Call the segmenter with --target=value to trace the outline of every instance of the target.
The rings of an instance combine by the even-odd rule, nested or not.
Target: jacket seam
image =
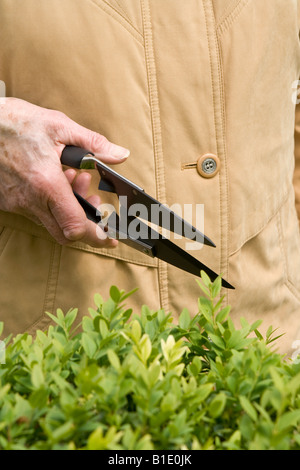
[[[278,213],[286,202],[288,198],[290,193],[290,189],[289,189],[284,196],[279,206],[277,207],[275,212],[271,213],[267,220],[264,220],[264,223],[258,228],[256,232],[248,236],[241,244],[241,245],[229,254],[229,258],[231,257],[241,250],[246,243],[254,238],[259,235],[270,222]]]
[[[92,247],[88,248],[84,248],[76,246],[68,245],[70,246],[65,246],[65,248],[72,249],[74,249],[91,253],[101,256],[105,256],[113,259],[127,262],[133,264],[147,267],[152,268],[157,268],[157,264],[153,264],[145,262],[128,257],[120,255],[115,255],[108,252],[102,251],[97,250],[99,249],[93,249]]]
[[[124,14],[115,8],[105,0],[89,0],[92,4],[99,8],[120,24],[140,45],[144,46],[144,40],[143,36],[136,28],[128,19]]]
[[[58,279],[61,257],[62,246],[58,245],[57,243],[53,243],[52,251],[51,256],[51,261],[49,269],[47,285],[47,289],[44,302],[44,307],[43,309],[44,315],[47,310],[53,311],[56,295]]]
[[[160,118],[160,111],[157,84],[157,72],[155,58],[153,39],[153,30],[151,22],[151,13],[149,0],[141,0],[142,12],[142,16],[144,27],[144,40],[147,78],[149,94],[149,104],[151,112],[151,120],[153,140],[155,171],[156,187],[157,199],[163,203],[166,202],[166,198],[165,177],[163,161],[162,132]],[[158,273],[160,293],[160,299],[161,305],[164,309],[169,310],[168,279],[168,271],[166,262],[158,260]]]
[[[228,175],[226,169],[226,156],[227,154],[225,140],[225,119],[224,104],[223,81],[223,75],[221,65],[221,57],[219,44],[217,36],[213,6],[211,0],[203,0],[205,16],[207,38],[210,62],[213,107],[214,111],[214,118],[215,136],[218,154],[223,157],[222,160],[223,164],[220,173],[219,184],[220,202],[219,200],[220,214],[220,224],[221,228],[220,239],[220,271],[224,276],[228,276],[229,262],[228,254],[229,250],[229,204]],[[212,45],[214,48],[215,57],[213,57]],[[208,17],[213,24],[208,24]],[[217,71],[217,78],[215,78],[214,71]],[[218,92],[218,103],[215,99]],[[220,115],[217,123],[217,113]],[[225,295],[228,293],[225,290]]]
[[[46,289],[42,311],[40,316],[32,323],[28,323],[23,330],[23,332],[31,332],[35,331],[37,327],[47,327],[51,322],[50,318],[46,314],[47,310],[53,313],[56,295],[58,280],[59,270],[61,255],[61,246],[53,242],[51,251],[49,264],[48,275],[46,283]],[[43,322],[43,325],[40,323]]]
[[[221,19],[219,24],[217,26],[217,31],[219,36],[220,36],[227,31],[237,18],[243,9],[246,7],[250,0],[241,0],[234,8],[234,9],[223,18]]]

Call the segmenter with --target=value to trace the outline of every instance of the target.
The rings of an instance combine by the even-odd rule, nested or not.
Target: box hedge
[[[5,360],[0,366],[0,449],[59,450],[147,450],[190,450],[273,449],[300,450],[300,361],[286,360],[270,348],[274,333],[270,327],[265,339],[259,332],[259,321],[251,325],[242,318],[240,328],[235,327],[230,317],[230,307],[224,307],[220,295],[221,278],[212,283],[203,272],[199,285],[203,292],[198,301],[199,312],[193,319],[187,309],[183,310],[176,325],[171,315],[162,310],[152,311],[143,305],[137,315],[125,307],[128,295],[112,285],[109,299],[105,301],[99,294],[95,295],[95,309],[91,308],[78,327],[74,327],[77,312],[75,308],[65,314],[59,309],[56,316],[51,315],[54,325],[44,332],[38,330],[35,337],[25,334],[5,339]]]

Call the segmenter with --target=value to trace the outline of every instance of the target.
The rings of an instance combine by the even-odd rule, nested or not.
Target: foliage
[[[56,316],[50,315],[55,323],[46,332],[38,331],[35,337],[25,334],[6,339],[5,364],[0,364],[0,449],[111,449],[116,450],[177,449],[300,449],[300,366],[298,361],[286,361],[269,347],[273,334],[271,328],[264,340],[258,330],[260,321],[250,325],[241,317],[241,328],[237,330],[230,317],[230,307],[224,307],[220,297],[221,279],[216,279],[213,284],[203,272],[202,281],[198,283],[205,295],[198,299],[199,313],[194,317],[184,308],[177,323],[164,310],[152,311],[144,305],[139,315],[135,315],[123,305],[128,295],[113,285],[107,302],[98,293],[95,297],[96,309],[89,309],[89,315],[83,318],[80,329],[74,327],[77,311],[72,309],[66,315],[59,309]]]

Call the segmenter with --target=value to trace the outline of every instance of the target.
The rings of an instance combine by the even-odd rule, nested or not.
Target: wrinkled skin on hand
[[[63,172],[60,160],[61,153],[66,145],[73,145],[89,149],[105,163],[112,164],[123,162],[129,156],[129,151],[108,141],[105,137],[79,125],[60,112],[39,107],[22,100],[13,98],[6,98],[0,105],[0,210],[20,214],[45,227],[58,243],[65,245],[75,241],[80,241],[95,247],[113,247],[117,245],[117,241],[111,239],[92,222],[87,219],[83,210],[73,194],[73,189],[82,196],[86,198],[90,183],[90,174],[86,172],[78,174],[73,168]],[[94,195],[87,199],[96,207],[100,204],[99,196]]]

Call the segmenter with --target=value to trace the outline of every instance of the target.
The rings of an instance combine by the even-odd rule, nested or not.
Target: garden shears
[[[219,275],[185,251],[145,223],[140,220],[146,218],[141,210],[138,217],[129,214],[129,208],[135,204],[146,209],[145,214],[154,213],[150,210],[155,207],[159,216],[155,224],[172,232],[182,235],[186,238],[198,241],[210,247],[215,247],[214,243],[206,236],[170,209],[146,193],[143,189],[103,163],[90,151],[75,146],[66,146],[62,153],[61,164],[78,169],[97,169],[101,178],[98,189],[109,192],[116,193],[120,202],[119,216],[114,210],[104,222],[103,214],[75,191],[74,194],[89,219],[106,231],[109,237],[114,238],[151,257],[155,257],[199,277],[201,270],[205,271],[213,282]],[[235,288],[222,278],[222,286],[231,289]],[[153,222],[148,216],[148,222]],[[126,204],[121,202],[125,200]]]

